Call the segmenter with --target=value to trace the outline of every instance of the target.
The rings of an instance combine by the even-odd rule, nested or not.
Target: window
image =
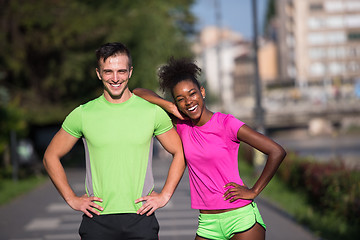
[[[308,27],[311,29],[318,29],[322,27],[323,27],[323,23],[322,19],[313,17],[311,18],[309,18],[308,21]]]
[[[316,76],[320,76],[325,74],[325,69],[326,71],[324,64],[319,62],[315,62],[315,63],[310,65],[310,71],[311,75]]]
[[[359,63],[352,61],[354,62],[349,62],[346,67],[346,69],[352,72],[356,72],[360,70],[360,66]]]
[[[309,52],[309,56],[310,58],[315,60],[316,59],[321,59],[326,57],[327,55],[326,51],[324,50],[326,49],[320,48],[311,48]]]
[[[349,15],[351,16],[346,16],[345,19],[345,24],[346,26],[351,28],[356,27],[360,27],[360,15]]]
[[[344,10],[344,6],[342,2],[343,1],[327,1],[329,2],[325,2],[325,10],[329,12],[342,12]]]
[[[286,37],[286,42],[287,46],[292,47],[296,46],[295,45],[295,40],[293,35],[292,34],[288,34]]]
[[[359,11],[360,9],[360,3],[358,0],[356,1],[350,1],[346,2],[346,10],[351,11]]]
[[[293,63],[295,60],[295,52],[293,51],[288,51],[288,54],[287,54],[289,61],[290,59]]]
[[[308,36],[308,41],[310,45],[314,45],[333,44],[342,43],[346,42],[347,38],[347,37],[344,32],[340,31],[336,32],[320,33],[310,33]]]
[[[308,36],[308,42],[312,45],[320,45],[325,43],[326,41],[326,36],[324,34],[320,33],[310,33]]]
[[[344,65],[340,63],[334,62],[333,62],[329,64],[329,72],[334,75],[337,75],[342,73],[343,71],[344,73]]]
[[[329,28],[342,28],[344,26],[343,19],[341,16],[333,16],[326,19],[326,26]]]
[[[348,37],[347,35],[349,41],[359,41],[360,39],[360,32],[352,32],[348,33]]]
[[[297,74],[296,68],[292,65],[288,65],[287,68],[287,72],[289,77],[294,78],[296,77],[296,72]]]
[[[310,11],[319,11],[323,10],[323,6],[322,3],[311,3],[309,6]]]
[[[328,52],[327,50],[328,54],[328,58],[336,58],[336,49],[334,48],[328,48]]]
[[[327,42],[330,43],[341,43],[346,42],[347,39],[345,33],[343,32],[331,32],[327,34]]]
[[[343,47],[340,47],[336,48],[336,54],[337,58],[345,58],[346,56],[346,49]]]
[[[350,57],[356,57],[357,53],[357,49],[354,47],[349,47],[347,50],[347,56]]]

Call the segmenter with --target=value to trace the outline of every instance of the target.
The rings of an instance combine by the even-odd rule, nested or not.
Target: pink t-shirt
[[[177,130],[183,142],[184,151],[188,166],[190,182],[191,200],[191,205],[193,209],[211,210],[235,208],[245,206],[252,201],[239,199],[232,203],[224,200],[223,195],[227,189],[224,188],[224,185],[230,182],[234,182],[240,185],[244,185],[239,175],[238,164],[238,155],[239,141],[237,138],[237,133],[239,129],[244,123],[240,121],[230,114],[224,114],[217,112],[212,117],[204,126],[194,126],[191,121],[186,121],[178,120],[177,125]]]

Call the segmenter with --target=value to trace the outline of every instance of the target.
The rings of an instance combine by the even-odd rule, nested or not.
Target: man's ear
[[[132,65],[130,68],[129,75],[128,79],[129,78],[130,79],[132,75],[133,69]]]
[[[99,80],[102,80],[101,77],[100,73],[98,68],[96,68],[96,73],[98,77]]]

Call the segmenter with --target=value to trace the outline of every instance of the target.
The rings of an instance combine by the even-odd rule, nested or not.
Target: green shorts
[[[246,231],[253,227],[257,222],[266,229],[266,226],[263,221],[259,211],[255,202],[253,202],[250,204],[245,206],[238,209],[222,213],[216,214],[199,214],[199,224],[198,229],[196,234],[201,237],[204,238],[216,240],[217,239],[221,240],[225,239],[229,239],[238,233]]]

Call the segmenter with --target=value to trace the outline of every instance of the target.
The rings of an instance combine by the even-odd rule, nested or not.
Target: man
[[[82,240],[117,239],[158,239],[158,223],[153,212],[168,202],[183,174],[185,167],[185,163],[181,141],[175,130],[167,114],[160,108],[132,94],[128,87],[128,83],[133,71],[131,55],[128,49],[122,43],[109,43],[101,46],[96,52],[98,64],[96,71],[98,77],[105,87],[101,96],[78,107],[69,114],[47,148],[43,160],[45,168],[58,191],[70,207],[84,213],[82,222],[79,231]],[[86,194],[82,196],[76,196],[68,183],[65,171],[59,160],[70,151],[79,138],[83,138],[86,154]],[[154,185],[152,176],[151,161],[153,135],[157,138],[165,149],[172,154],[173,158],[165,185],[160,193],[153,192]],[[137,214],[137,211],[148,213],[143,215]]]

